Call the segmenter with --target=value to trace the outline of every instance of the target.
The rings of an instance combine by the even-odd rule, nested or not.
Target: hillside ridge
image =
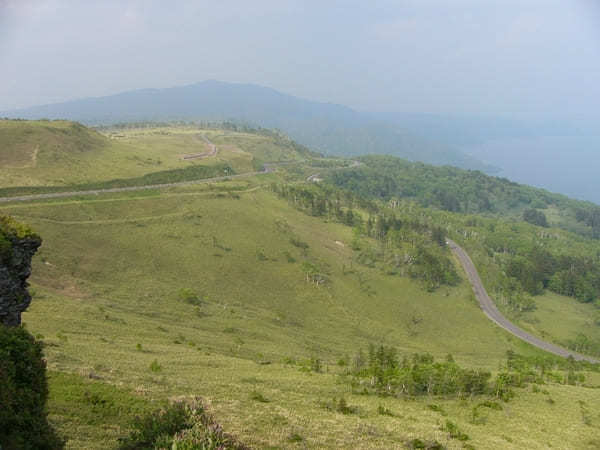
[[[449,164],[462,167],[489,170],[493,169],[452,146],[441,144],[426,137],[400,130],[397,126],[372,116],[338,104],[309,101],[265,87],[251,84],[240,84],[209,80],[188,85],[169,88],[128,91],[108,96],[83,99],[16,110],[1,112],[0,116],[34,119],[45,118],[65,118],[82,122],[89,125],[112,124],[122,122],[180,120],[232,120],[256,126],[280,129],[302,144],[326,153],[346,156],[368,153],[386,153],[435,164]]]

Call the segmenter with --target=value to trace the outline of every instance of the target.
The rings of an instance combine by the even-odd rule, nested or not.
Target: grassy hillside
[[[600,374],[588,368],[542,361],[545,355],[495,326],[483,315],[460,268],[446,248],[435,243],[438,230],[449,234],[469,248],[487,284],[499,269],[484,245],[490,223],[501,224],[497,219],[473,217],[402,203],[393,208],[401,222],[379,219],[390,211],[367,201],[304,182],[308,173],[324,172],[341,161],[308,160],[307,152],[279,136],[223,130],[204,130],[222,152],[217,156],[241,173],[271,161],[298,161],[275,172],[242,180],[155,190],[0,205],[0,214],[9,214],[31,225],[45,240],[35,259],[31,281],[34,300],[24,319],[30,332],[44,340],[51,377],[50,418],[69,440],[69,448],[117,448],[117,438],[127,435],[129,419],[173,397],[200,395],[223,428],[255,448],[415,448],[417,439],[451,448],[547,448],[563,442],[565,448],[594,448],[600,441],[600,418],[593,406],[600,400]],[[414,353],[429,353],[439,361],[447,361],[449,353],[462,368],[491,372],[490,383],[497,383],[497,373],[511,373],[513,398],[508,393],[427,395],[372,395],[355,371],[358,359],[368,357],[370,344],[391,346],[410,362]],[[111,141],[149,148],[164,155],[177,148],[192,130],[139,129],[115,130]],[[430,263],[447,260],[459,278],[432,280],[404,267],[414,255],[436,255]],[[551,228],[555,251],[565,246],[589,255],[588,240]],[[564,337],[580,323],[581,309],[567,308],[560,311],[571,316]],[[534,238],[541,228],[520,222],[512,232]],[[539,324],[551,324],[551,310],[539,306]],[[509,350],[536,360],[529,363],[505,359]],[[532,385],[531,376],[544,383]]]
[[[194,127],[112,128],[101,134],[74,122],[58,121],[33,121],[0,120],[0,164],[3,169],[0,175],[0,187],[3,195],[10,195],[68,189],[73,190],[116,185],[131,185],[133,183],[112,181],[146,177],[149,184],[153,182],[149,175],[155,173],[171,173],[175,170],[183,171],[181,179],[201,178],[193,168],[197,166],[220,167],[231,167],[235,173],[259,170],[263,161],[276,161],[301,158],[299,151],[309,152],[278,133],[257,132],[233,133],[226,130],[204,129]],[[181,159],[186,155],[202,154],[210,150],[203,137],[210,139],[217,145],[218,150],[215,156],[187,160]]]
[[[326,178],[329,183],[346,187],[350,192],[358,193],[363,202],[376,201],[382,208],[380,212],[371,213],[373,226],[392,220],[406,223],[420,216],[426,223],[442,227],[444,231],[467,248],[482,275],[488,291],[503,312],[533,334],[580,352],[600,357],[600,277],[600,245],[597,240],[561,229],[555,220],[560,207],[572,207],[580,203],[558,195],[557,203],[545,209],[550,217],[549,223],[542,226],[525,222],[515,211],[537,202],[551,201],[554,194],[476,173],[472,174],[454,169],[419,165],[410,170],[411,163],[385,157],[375,158],[368,157],[366,167],[331,172]],[[459,211],[467,205],[476,205],[484,199],[488,204],[488,209],[497,213],[484,216],[448,211],[437,200],[457,197],[463,200],[453,203]],[[381,244],[392,248],[398,239],[394,231],[379,236]],[[378,259],[392,269],[398,264],[390,260],[388,252],[387,263],[384,253]],[[322,188],[324,197],[328,197],[327,189]],[[514,201],[512,209],[506,203]],[[429,206],[419,206],[415,201]],[[504,217],[498,216],[502,210]]]
[[[88,128],[72,122],[62,121],[31,121],[1,120],[0,125],[0,136],[3,144],[0,154],[0,162],[5,169],[27,169],[39,166],[44,168],[53,161],[71,156],[79,159],[83,153],[93,153],[102,149],[108,145],[108,140],[104,137]],[[3,179],[3,185],[7,182]]]
[[[577,398],[590,403],[598,391],[580,387],[550,386],[547,395],[522,393],[509,406],[511,414],[494,413],[486,426],[470,424],[470,412],[475,403],[433,399],[411,401],[354,395],[335,373],[340,372],[339,362],[374,341],[396,346],[404,354],[425,350],[440,358],[451,352],[461,364],[495,370],[509,348],[528,355],[538,353],[491,325],[478,308],[466,282],[428,294],[417,281],[384,274],[380,270],[356,265],[351,255],[351,228],[300,213],[253,183],[237,183],[218,188],[188,188],[139,197],[130,194],[84,201],[67,201],[9,206],[2,210],[29,222],[44,233],[44,243],[34,266],[35,301],[24,318],[30,331],[44,335],[50,369],[92,375],[153,399],[194,394],[206,397],[220,422],[246,442],[258,447],[290,445],[289,438],[297,433],[309,447],[336,447],[352,445],[361,448],[398,446],[413,438],[437,439],[453,448],[457,444],[439,429],[446,419],[426,407],[430,402],[442,403],[444,411],[470,435],[473,445],[540,448],[547,442],[566,441],[582,446],[598,433],[581,421]],[[319,288],[305,281],[302,263],[305,259],[326,266],[330,283]],[[359,415],[346,415],[326,409],[322,404],[342,396],[361,409]],[[570,427],[548,427],[559,407]],[[310,372],[310,359],[322,359],[323,373]],[[397,417],[381,416],[376,410],[381,403]],[[533,407],[544,420],[537,426],[531,416]],[[90,433],[90,446],[104,447],[93,443],[97,432]],[[306,252],[292,242],[308,243]],[[547,404],[545,397],[550,396],[558,406]],[[256,401],[259,392],[268,402]]]

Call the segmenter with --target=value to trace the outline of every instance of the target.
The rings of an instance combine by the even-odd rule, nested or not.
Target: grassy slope
[[[129,425],[135,416],[159,407],[158,403],[126,390],[103,382],[86,379],[79,375],[60,372],[50,371],[48,375],[50,389],[48,402],[49,418],[60,434],[67,439],[69,448],[113,448],[118,438],[127,436]]]
[[[496,232],[501,234],[506,242],[515,239],[532,242],[551,251],[566,252],[576,255],[585,255],[592,258],[600,251],[600,245],[597,240],[587,239],[570,232],[556,228],[543,228],[522,222],[501,222],[486,218],[479,218],[480,227],[471,227],[456,224],[466,221],[458,215],[447,213],[437,213],[438,219],[455,223],[449,227],[456,237],[464,243],[474,261],[491,297],[496,298],[493,286],[501,270],[483,247],[482,242],[486,237],[486,229],[494,223]],[[568,341],[575,340],[578,334],[583,333],[594,341],[600,341],[600,327],[597,323],[600,314],[597,305],[590,303],[582,303],[573,298],[556,294],[547,289],[544,293],[533,297],[536,307],[535,311],[516,313],[497,301],[497,305],[505,315],[529,332],[544,339],[566,346]]]
[[[397,447],[413,437],[436,439],[452,448],[461,446],[439,427],[447,419],[426,408],[427,403],[442,403],[449,417],[471,436],[476,448],[545,448],[560,442],[571,448],[593,447],[593,439],[600,439],[597,413],[588,426],[583,422],[579,399],[590,406],[600,400],[600,391],[580,387],[548,386],[548,394],[522,392],[501,411],[491,411],[486,425],[469,424],[472,401],[428,399],[409,401],[350,395],[348,384],[338,381],[336,361],[373,341],[397,346],[402,352],[428,351],[439,357],[451,352],[461,364],[495,370],[509,348],[528,355],[537,352],[490,324],[480,311],[466,282],[428,294],[413,281],[352,264],[350,228],[303,215],[260,186],[278,177],[273,174],[242,182],[135,193],[2,206],[0,212],[8,212],[33,225],[45,241],[35,261],[32,282],[36,294],[31,309],[23,316],[31,331],[45,336],[49,366],[60,373],[52,377],[51,417],[71,439],[70,448],[106,448],[114,444],[126,421],[107,411],[102,420],[75,413],[90,407],[80,397],[70,398],[64,388],[74,382],[80,392],[82,380],[65,378],[64,371],[101,377],[102,381],[122,386],[123,394],[102,391],[102,396],[130,406],[125,418],[148,405],[134,400],[161,400],[173,395],[200,395],[207,398],[220,423],[250,444],[260,448],[271,446],[288,447],[290,434],[298,433],[309,447]],[[239,173],[254,168],[257,161],[285,160],[299,157],[291,149],[267,136],[207,130],[210,139],[219,146],[218,159],[230,162]],[[176,155],[186,152],[192,130],[160,129],[122,131],[110,142],[139,149],[142,154],[179,164]],[[301,263],[306,259],[328,267],[332,283],[319,289],[305,283]],[[345,416],[325,409],[319,404],[344,395],[350,404],[360,406],[360,415]],[[191,288],[202,294],[206,301],[199,308],[177,299],[180,288]],[[326,374],[303,372],[301,363],[311,357],[324,359]],[[132,177],[147,169],[128,164],[121,153],[113,160]],[[289,242],[295,236],[311,245],[306,255]],[[264,404],[250,399],[251,391],[260,391],[270,402]],[[377,415],[380,403],[395,412],[396,418]],[[115,178],[107,165],[107,172],[95,171],[96,176]],[[149,370],[153,360],[162,367],[158,372]],[[41,178],[57,168],[37,171]],[[297,260],[290,263],[285,252]]]
[[[600,317],[598,310],[594,305],[581,303],[572,298],[566,297],[548,291],[541,296],[536,297],[536,307],[534,311],[525,313],[515,319],[522,327],[535,334],[563,345],[569,340],[574,340],[578,334],[582,333],[595,341],[600,341],[600,326],[596,323]]]
[[[236,172],[255,171],[254,159],[273,161],[297,157],[290,145],[273,137],[246,133],[234,133],[218,130],[201,130],[195,127],[167,127],[148,129],[117,130],[104,135],[75,123],[64,121],[22,121],[0,120],[0,165],[3,169],[0,173],[0,187],[33,186],[59,186],[90,183],[115,179],[139,177],[154,172],[188,167],[195,164],[210,165],[225,161],[230,163]],[[184,161],[180,158],[186,154],[204,153],[209,150],[205,142],[199,137],[202,133],[218,145],[219,151],[216,157]]]
[[[44,234],[44,246],[35,260],[33,283],[37,296],[25,319],[31,331],[45,335],[50,368],[63,371],[90,372],[153,398],[196,393],[209,399],[219,421],[247,442],[258,447],[289,445],[286,438],[297,431],[310,446],[391,447],[415,436],[447,440],[447,434],[438,430],[444,418],[424,407],[432,400],[406,401],[351,396],[347,384],[339,384],[332,374],[307,374],[294,365],[281,363],[285,358],[304,359],[314,355],[327,361],[327,371],[335,371],[335,360],[375,340],[398,346],[403,352],[430,351],[439,357],[452,352],[461,363],[495,369],[509,347],[521,352],[534,352],[489,323],[476,306],[467,283],[429,295],[411,280],[383,275],[376,271],[357,267],[377,295],[370,296],[360,288],[357,275],[350,273],[350,250],[335,243],[350,241],[350,228],[302,215],[269,193],[238,182],[240,200],[204,186],[152,195],[20,205],[3,209],[32,224]],[[582,423],[575,397],[590,402],[600,400],[600,391],[552,385],[548,390],[557,403],[551,406],[542,394],[524,394],[507,406],[507,412],[492,412],[487,426],[469,425],[469,410],[456,401],[443,402],[450,415],[471,436],[476,447],[541,448],[548,442],[568,442],[580,448],[599,431]],[[311,245],[307,257],[330,265],[332,284],[321,289],[306,284],[299,264],[305,256],[288,241],[293,234]],[[345,416],[325,410],[318,403],[342,395],[361,408],[361,416]],[[200,310],[177,299],[177,292],[185,286],[203,293],[207,300]],[[376,414],[380,402],[400,416],[391,419]],[[259,404],[248,397],[256,389],[271,401]],[[299,261],[291,264],[283,254],[287,249]],[[153,373],[149,367],[155,359],[163,369]],[[569,425],[564,427],[547,425],[559,420]],[[269,260],[256,258],[260,249]]]

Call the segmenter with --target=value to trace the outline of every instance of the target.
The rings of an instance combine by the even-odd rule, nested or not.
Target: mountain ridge
[[[147,88],[123,92],[107,96],[93,97],[2,112],[0,115],[12,118],[39,119],[66,119],[79,121],[87,125],[103,125],[124,122],[147,121],[193,120],[236,121],[262,127],[280,129],[302,144],[329,154],[348,156],[369,153],[389,154],[413,160],[439,165],[449,165],[492,172],[494,168],[481,162],[450,145],[441,144],[433,139],[400,130],[395,125],[339,104],[312,101],[286,94],[271,88],[251,84],[229,83],[213,80],[208,80],[188,85],[166,88]]]

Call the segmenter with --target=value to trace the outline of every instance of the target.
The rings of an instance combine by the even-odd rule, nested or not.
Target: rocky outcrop
[[[28,308],[31,302],[31,296],[27,289],[28,285],[27,280],[31,272],[31,259],[41,244],[41,238],[27,227],[6,216],[0,216],[0,323],[9,326],[18,326],[21,322],[21,313]]]

